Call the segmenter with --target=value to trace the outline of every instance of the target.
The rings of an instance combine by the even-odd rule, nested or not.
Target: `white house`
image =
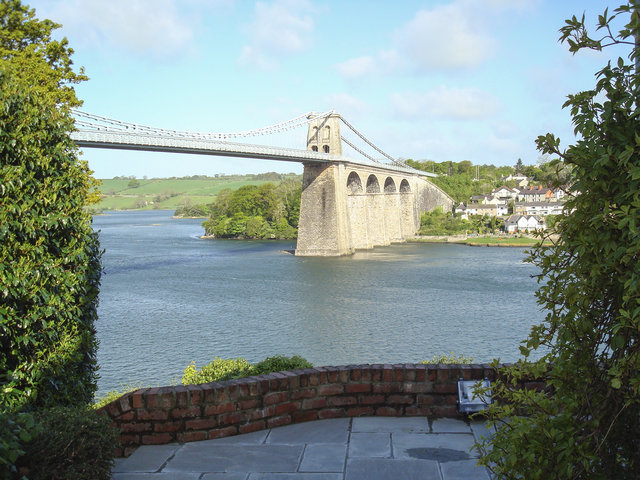
[[[520,189],[514,188],[510,188],[506,186],[502,186],[497,189],[492,190],[492,195],[504,202],[505,201],[516,200]]]
[[[549,202],[544,201],[540,202],[534,202],[514,203],[514,214],[531,215],[538,215],[542,216],[551,215],[559,215],[563,213],[564,207],[564,202]]]
[[[508,214],[508,206],[505,202],[500,204],[471,204],[466,207],[466,216],[471,215],[504,216]]]
[[[537,215],[524,215],[514,214],[509,216],[505,222],[505,228],[508,233],[541,231],[546,229],[546,223],[543,218]]]

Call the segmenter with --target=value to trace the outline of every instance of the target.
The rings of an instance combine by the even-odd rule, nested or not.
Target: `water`
[[[173,220],[169,211],[118,212],[94,218],[94,227],[100,231],[104,270],[100,298],[98,328],[100,373],[99,394],[137,381],[145,386],[178,383],[184,369],[192,360],[200,367],[216,356],[257,361],[274,354],[300,354],[316,365],[415,362],[451,352],[473,356],[477,363],[499,358],[508,362],[519,358],[518,343],[526,337],[531,326],[545,318],[534,299],[536,267],[523,263],[524,251],[518,248],[476,248],[454,245],[408,243],[359,252],[350,257],[326,258],[295,257],[281,251],[293,248],[295,241],[258,241],[202,240],[201,220]]]

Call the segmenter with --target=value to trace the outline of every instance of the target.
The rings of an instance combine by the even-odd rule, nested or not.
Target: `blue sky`
[[[567,18],[585,12],[592,26],[607,5],[612,11],[618,3],[605,0],[464,0],[433,1],[319,0],[25,0],[39,16],[64,24],[59,32],[70,40],[76,67],[83,66],[90,80],[76,87],[85,111],[125,121],[171,129],[206,132],[227,132],[259,128],[295,117],[305,112],[335,109],[392,157],[514,165],[519,157],[528,165],[541,160],[533,142],[538,135],[553,131],[566,145],[574,140],[569,113],[561,108],[568,94],[593,87],[595,73],[611,56],[625,55],[624,51],[569,53],[567,47],[558,43],[558,30]],[[84,157],[99,179],[123,175],[158,177],[224,173],[303,172],[300,164],[202,156],[84,149]],[[307,133],[297,130],[285,145],[303,148]]]

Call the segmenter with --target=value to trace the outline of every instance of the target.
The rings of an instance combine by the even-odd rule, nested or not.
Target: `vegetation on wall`
[[[561,40],[568,43],[571,53],[587,48],[598,50],[609,44],[628,45],[631,62],[621,58],[599,70],[595,88],[569,96],[564,106],[570,108],[578,140],[563,152],[555,135],[549,134],[537,138],[538,147],[543,153],[557,156],[572,167],[572,180],[580,194],[567,200],[567,207],[575,209],[573,215],[558,217],[555,228],[561,239],[548,247],[540,246],[534,250],[530,260],[540,268],[538,303],[548,311],[545,321],[534,327],[521,348],[524,359],[511,368],[505,369],[492,389],[499,402],[491,407],[489,417],[498,428],[495,436],[479,446],[482,456],[481,462],[489,467],[498,479],[640,479],[640,233],[640,122],[637,109],[640,96],[640,77],[635,65],[640,55],[636,42],[640,35],[639,4],[634,0],[623,4],[612,14],[606,10],[598,19],[597,28],[601,38],[591,37],[583,19],[572,17],[561,30]],[[517,388],[525,378],[538,378],[547,384],[544,392]],[[625,23],[614,35],[616,24]],[[541,359],[531,361],[534,351]]]
[[[198,370],[194,361],[186,368],[183,374],[182,381],[183,385],[206,383],[247,377],[248,376],[258,375],[282,371],[295,370],[314,366],[302,357],[295,355],[290,357],[279,355],[275,355],[255,364],[251,364],[246,360],[242,358],[232,359],[224,359],[217,357],[211,362]]]

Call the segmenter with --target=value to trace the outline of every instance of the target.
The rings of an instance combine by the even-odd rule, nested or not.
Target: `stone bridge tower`
[[[340,115],[332,112],[329,116],[315,120],[309,123],[307,141],[307,150],[309,150],[332,154],[338,156],[342,155],[342,144],[340,132]]]
[[[333,113],[327,117],[310,121],[307,139],[307,149],[331,155],[327,163],[310,162],[304,163],[303,183],[297,244],[295,254],[301,256],[334,256],[351,254],[357,249],[365,249],[402,241],[415,235],[420,227],[420,212],[431,210],[440,204],[446,210],[452,210],[454,203],[452,199],[420,174],[407,171],[389,169],[384,165],[364,165],[353,163],[342,157],[342,142],[340,132],[340,115]]]

